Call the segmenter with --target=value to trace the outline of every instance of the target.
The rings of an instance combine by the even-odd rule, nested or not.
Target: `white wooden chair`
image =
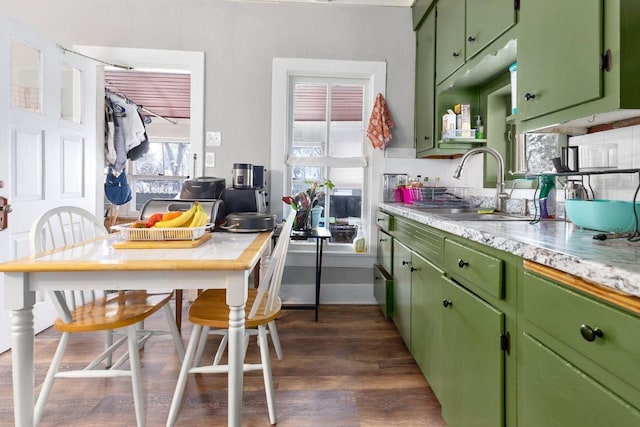
[[[54,321],[54,327],[62,333],[54,358],[47,373],[35,406],[34,420],[35,426],[39,423],[56,378],[107,378],[127,376],[132,377],[135,412],[138,426],[145,426],[144,402],[139,354],[139,349],[152,335],[171,334],[179,357],[184,359],[184,348],[169,303],[173,293],[150,294],[145,291],[122,291],[111,293],[88,291],[51,291],[50,295],[60,317]],[[86,210],[71,206],[62,206],[48,211],[35,222],[30,231],[31,254],[36,254],[106,236],[108,232],[96,217]],[[71,333],[106,332],[106,349],[82,370],[60,371],[63,356]],[[169,331],[144,330],[142,326],[144,320],[163,308],[169,327]],[[112,354],[127,341],[129,350],[124,352],[115,363],[111,363]],[[126,327],[126,334],[113,342],[113,330]],[[121,366],[130,359],[130,370],[122,370]]]
[[[189,373],[228,373],[228,365],[221,365],[220,360],[227,343],[226,336],[229,320],[229,310],[226,300],[226,290],[210,289],[198,296],[189,309],[189,319],[194,325],[186,351],[167,421],[167,427],[175,425]],[[277,421],[267,335],[267,326],[276,319],[281,309],[279,293],[295,213],[293,209],[287,219],[270,258],[267,270],[257,289],[249,289],[247,307],[251,307],[245,318],[245,355],[250,336],[257,335],[260,349],[261,364],[243,364],[243,371],[262,370],[264,379],[270,423],[275,425]],[[196,352],[201,352],[208,334],[212,328],[225,334],[211,365],[202,366],[193,362]]]

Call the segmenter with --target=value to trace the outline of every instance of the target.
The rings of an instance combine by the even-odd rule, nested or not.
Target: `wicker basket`
[[[206,226],[198,227],[161,228],[135,228],[131,227],[132,223],[114,226],[113,229],[120,231],[123,238],[129,241],[153,241],[176,240],[195,240],[203,236],[205,232]]]

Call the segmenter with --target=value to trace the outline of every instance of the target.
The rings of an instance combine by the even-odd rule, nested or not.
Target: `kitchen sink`
[[[455,221],[531,221],[533,218],[529,216],[524,216],[516,214],[500,212],[488,213],[478,213],[478,209],[466,208],[416,208],[421,212],[427,213],[432,216]]]

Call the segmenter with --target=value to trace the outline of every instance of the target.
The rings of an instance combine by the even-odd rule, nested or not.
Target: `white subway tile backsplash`
[[[633,149],[632,158],[632,168],[640,168],[640,126],[633,126],[633,141],[632,145]]]
[[[573,137],[569,138],[569,144],[579,146],[581,170],[586,170],[590,167],[612,167],[618,169],[640,168],[640,126],[634,126]],[[638,174],[614,174],[610,175],[591,176],[589,182],[595,193],[595,197],[599,199],[632,200],[638,184]]]

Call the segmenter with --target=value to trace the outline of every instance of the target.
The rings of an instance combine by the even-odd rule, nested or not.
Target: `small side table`
[[[291,236],[291,240],[302,240],[315,239],[316,243],[315,274],[315,304],[287,304],[283,305],[283,309],[315,309],[315,321],[318,321],[318,315],[320,294],[321,276],[324,241],[331,238],[331,234],[328,228],[317,227],[305,232],[297,231],[292,231]],[[277,238],[276,234],[280,234],[278,232],[274,233],[274,238]]]

